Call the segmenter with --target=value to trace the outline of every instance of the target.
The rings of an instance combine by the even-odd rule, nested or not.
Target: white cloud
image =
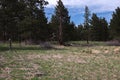
[[[84,8],[85,4],[86,5],[90,8],[91,11],[92,9],[92,12],[98,12],[111,11],[115,11],[113,10],[119,6],[120,8],[120,0],[62,0],[65,6],[70,6],[67,8]],[[56,6],[54,5],[56,5],[58,0],[48,0],[49,4],[47,7],[52,7],[52,8]]]

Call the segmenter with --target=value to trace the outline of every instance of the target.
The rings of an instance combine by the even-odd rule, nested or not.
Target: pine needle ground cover
[[[94,44],[96,45],[89,46],[83,45],[84,42],[73,42],[76,44],[81,44],[80,46],[76,45],[72,46],[62,46],[54,45],[54,48],[50,49],[44,49],[42,48],[38,45],[27,45],[23,47],[22,45],[21,47],[17,44],[13,44],[14,48],[12,50],[8,50],[6,45],[1,44],[0,47],[0,80],[119,80],[120,78],[120,46],[108,46],[103,44],[105,43],[99,43],[101,42],[96,43],[94,42],[90,44]]]

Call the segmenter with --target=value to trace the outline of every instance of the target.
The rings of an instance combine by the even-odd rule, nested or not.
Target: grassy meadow
[[[72,46],[60,46],[55,44],[51,46],[53,47],[51,48],[44,48],[39,45],[20,45],[15,43],[11,46],[13,46],[13,50],[9,50],[9,45],[7,44],[0,43],[0,80],[120,80],[120,46],[111,46],[106,44],[106,42],[90,42],[90,44],[86,46],[86,42],[82,42],[81,41],[77,42],[69,42],[72,43]]]

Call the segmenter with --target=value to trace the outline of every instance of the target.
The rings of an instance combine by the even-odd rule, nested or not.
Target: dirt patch
[[[107,50],[104,51],[105,55],[106,54],[110,52]]]
[[[39,59],[37,58],[44,60],[56,59],[60,59],[63,58],[63,55],[59,54],[53,54],[55,55],[51,54],[47,55],[45,54],[46,55],[42,54],[30,54],[32,55],[27,55],[27,59],[31,59],[29,60],[35,59]]]
[[[70,62],[81,63],[86,63],[86,61],[81,58],[77,55],[70,55],[72,54],[68,55],[62,54],[57,54],[45,55],[41,54],[39,55],[31,54],[33,55],[29,55],[28,54],[27,59],[40,59],[48,61],[50,60],[54,60],[66,62]],[[35,68],[37,67],[35,66],[34,66]]]
[[[68,62],[81,63],[86,63],[86,61],[81,58],[77,55],[70,55],[72,54],[68,55],[64,55],[58,54],[56,55],[52,55],[52,59],[59,60],[64,62]]]
[[[120,53],[120,47],[116,48],[113,50],[115,53]]]
[[[27,59],[32,60],[37,58],[41,58],[41,55],[35,54],[30,54],[26,56]]]
[[[91,52],[95,54],[99,54],[101,52],[98,50],[92,49]]]
[[[65,60],[65,61],[69,62],[80,63],[78,64],[82,63],[86,63],[86,61],[78,56],[79,55],[70,55],[66,57]]]
[[[56,55],[52,55],[52,58],[57,59],[62,59],[63,57],[63,55],[58,54]]]

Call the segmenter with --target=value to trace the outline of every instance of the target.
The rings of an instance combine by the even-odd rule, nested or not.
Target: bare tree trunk
[[[5,25],[3,32],[3,36],[4,44],[6,41],[6,37],[7,39],[6,34],[6,27]]]
[[[59,44],[62,45],[63,45],[63,38],[62,25],[62,17],[60,15],[60,20],[59,33]]]
[[[89,44],[89,40],[87,36],[87,44]]]
[[[87,44],[89,44],[89,28],[87,31]]]
[[[10,37],[9,39],[9,50],[13,49],[12,48],[12,42]]]

